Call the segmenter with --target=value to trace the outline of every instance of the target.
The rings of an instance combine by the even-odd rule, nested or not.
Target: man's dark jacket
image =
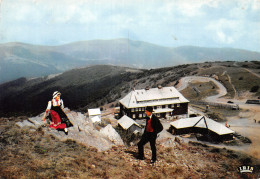
[[[152,114],[151,123],[152,127],[154,131],[155,134],[156,132],[156,134],[162,131],[163,129],[163,127],[160,121],[156,116]],[[148,117],[146,117],[146,125],[145,129],[146,129],[148,121],[150,118]]]

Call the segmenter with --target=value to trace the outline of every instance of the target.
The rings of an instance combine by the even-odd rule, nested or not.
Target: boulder
[[[123,141],[120,136],[112,126],[113,125],[108,124],[110,125],[107,125],[104,129],[103,127],[100,131],[100,133],[108,137],[109,139],[110,140],[117,145],[124,145]]]
[[[33,117],[28,119],[28,121],[35,125],[36,129],[37,128],[43,125],[45,123],[42,121],[42,117],[38,116],[37,117]]]
[[[35,125],[27,120],[22,121],[24,122],[17,122],[16,125],[22,128],[29,127],[37,127]]]

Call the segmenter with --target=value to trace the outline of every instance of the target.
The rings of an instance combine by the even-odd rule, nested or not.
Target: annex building
[[[233,139],[233,135],[235,132],[223,125],[211,119],[204,116],[199,116],[197,117],[181,119],[180,119],[170,123],[171,127],[170,128],[171,133],[175,135],[181,135],[183,134],[198,133],[208,137],[207,138],[213,141],[219,141],[219,142]]]
[[[120,116],[122,116],[126,115],[133,119],[141,119],[145,117],[146,116],[145,112],[145,108],[148,106],[152,106],[154,110],[154,114],[158,116],[159,117],[165,118],[168,116],[187,115],[188,113],[188,105],[189,101],[174,87],[157,87],[159,88],[143,89],[137,90],[133,90],[120,100],[119,99],[120,107]]]

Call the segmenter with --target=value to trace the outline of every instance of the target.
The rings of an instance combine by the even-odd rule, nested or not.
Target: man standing
[[[154,109],[150,106],[147,106],[145,112],[147,116],[146,119],[146,126],[143,134],[141,139],[138,144],[138,150],[139,154],[138,159],[143,160],[144,160],[144,145],[148,142],[150,142],[150,144],[152,152],[152,156],[151,163],[154,163],[156,160],[156,145],[155,147],[156,142],[157,134],[163,130],[163,127],[160,121],[156,116],[152,114],[153,110]]]

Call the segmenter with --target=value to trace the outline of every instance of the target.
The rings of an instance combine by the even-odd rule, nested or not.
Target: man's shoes
[[[140,160],[144,160],[145,158],[142,156],[137,156],[136,158]]]
[[[152,159],[150,162],[152,164],[156,162],[157,161]]]

